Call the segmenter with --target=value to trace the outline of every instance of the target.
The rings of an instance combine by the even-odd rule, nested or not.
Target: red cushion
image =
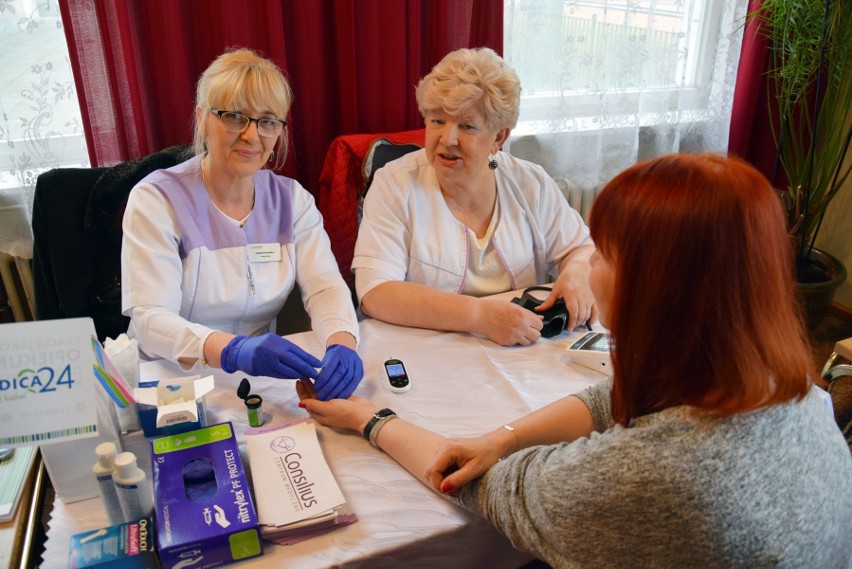
[[[350,272],[358,226],[358,197],[363,190],[365,182],[362,167],[364,158],[372,143],[379,138],[384,138],[396,144],[413,143],[423,146],[425,142],[425,129],[392,133],[341,135],[332,142],[327,153],[320,176],[317,205],[323,217],[326,230],[342,276],[350,287],[354,287],[354,275]]]

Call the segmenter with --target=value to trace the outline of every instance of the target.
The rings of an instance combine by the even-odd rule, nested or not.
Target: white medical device
[[[573,362],[603,374],[609,374],[612,372],[609,348],[609,334],[604,332],[588,332],[570,346],[567,351],[572,361]]]

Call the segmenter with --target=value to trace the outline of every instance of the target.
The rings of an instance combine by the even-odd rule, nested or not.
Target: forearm
[[[206,326],[188,321],[172,310],[161,306],[137,306],[131,309],[130,314],[133,324],[133,330],[141,351],[147,355],[164,358],[178,363],[185,369],[191,368],[202,358],[212,365],[214,361],[218,361],[218,356],[213,360],[207,357],[207,340],[216,333]]]
[[[567,270],[587,275],[590,270],[590,265],[589,261],[591,256],[595,249],[594,245],[590,244],[580,246],[572,251],[561,260],[559,267],[560,274]]]
[[[511,428],[501,427],[474,439],[449,439],[419,427],[401,418],[395,418],[388,421],[378,433],[375,444],[425,484],[438,490],[450,491],[463,485],[473,476],[478,476],[501,458],[528,447],[574,441],[579,438],[588,436],[594,431],[594,423],[588,407],[578,398],[571,396],[559,400],[535,412],[507,424]],[[465,453],[457,454],[459,443],[464,444],[477,444],[484,452],[476,455],[481,465],[477,466],[461,458]],[[445,478],[457,467],[463,470],[450,478],[450,486],[444,487]],[[456,463],[451,469],[444,471],[444,465]],[[446,460],[451,455],[455,460]],[[366,424],[364,419],[361,431]]]
[[[524,448],[534,446],[570,442],[582,437],[587,437],[596,429],[591,413],[586,405],[577,397],[567,396],[541,409],[507,424],[511,429],[501,427],[483,435],[496,448],[502,449],[501,456],[506,456]],[[380,431],[376,441],[379,447],[390,455],[407,469],[422,479],[423,473],[415,469],[427,463],[438,447],[446,438],[398,418],[389,421]]]
[[[305,306],[311,320],[311,327],[320,342],[327,346],[331,343],[343,343],[330,341],[332,336],[337,333],[348,333],[354,338],[357,346],[358,332],[358,324],[350,290],[336,272],[333,274],[328,272],[300,283],[301,291]]]
[[[446,441],[445,437],[417,426],[401,418],[391,419],[381,430],[376,439],[377,446],[423,483],[432,488],[433,484],[429,477],[428,466],[442,443]]]
[[[496,430],[498,437],[508,452],[502,454],[507,455],[518,450],[538,445],[556,444],[562,442],[570,442],[582,437],[587,437],[596,429],[589,408],[579,398],[572,396],[567,396],[517,420],[508,423],[512,430],[502,427]]]
[[[474,297],[441,291],[419,283],[396,281],[388,281],[370,290],[361,300],[361,309],[366,315],[391,323],[407,326],[439,330],[469,332],[482,332],[479,328],[480,302]]]
[[[212,367],[221,368],[221,354],[226,345],[236,336],[220,331],[216,331],[209,335],[204,345],[204,358],[207,364]]]
[[[355,338],[350,332],[336,332],[330,335],[326,343],[326,348],[334,344],[338,344],[343,345],[353,350],[357,350],[357,343]]]

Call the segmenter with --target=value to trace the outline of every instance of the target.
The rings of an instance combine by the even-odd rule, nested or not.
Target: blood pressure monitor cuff
[[[544,337],[549,338],[561,334],[566,328],[569,318],[569,314],[564,302],[562,299],[557,300],[555,304],[549,309],[542,313],[536,312],[535,308],[542,304],[546,295],[551,292],[551,288],[540,286],[536,286],[525,289],[523,295],[512,299],[513,303],[517,304],[526,309],[543,316],[543,327],[540,334]],[[542,293],[546,293],[544,298],[538,298]],[[533,293],[539,293],[537,296]]]

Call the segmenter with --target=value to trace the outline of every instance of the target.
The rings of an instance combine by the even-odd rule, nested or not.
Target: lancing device
[[[251,387],[247,378],[243,378],[240,383],[237,390],[237,394],[244,402],[247,408],[248,420],[251,427],[261,427],[264,421],[261,407],[262,405],[262,398],[258,395],[254,394],[250,394]]]

